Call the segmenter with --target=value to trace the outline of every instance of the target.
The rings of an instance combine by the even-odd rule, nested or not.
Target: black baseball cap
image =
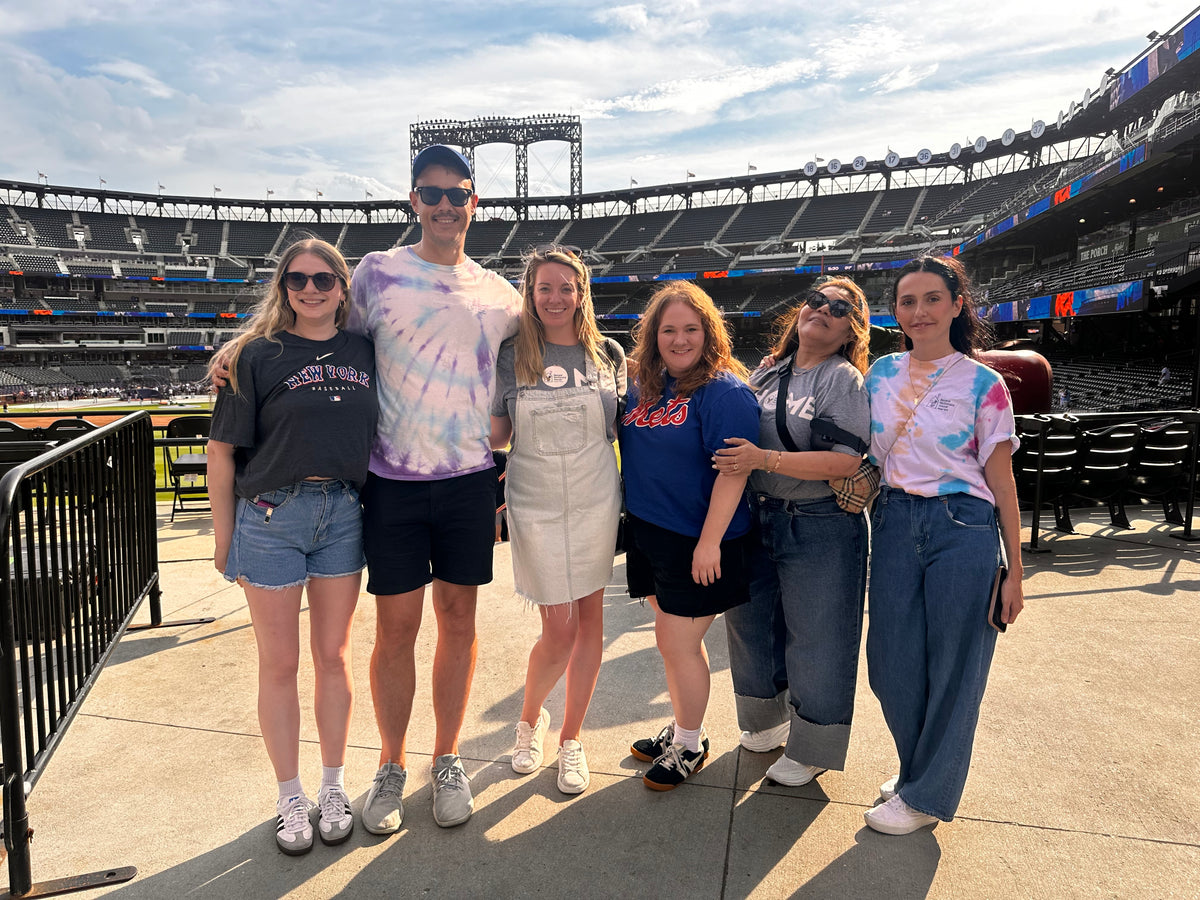
[[[421,172],[430,165],[440,165],[448,169],[458,172],[473,183],[473,177],[469,161],[463,154],[446,145],[430,145],[421,150],[413,161],[412,170],[412,180],[414,188]]]

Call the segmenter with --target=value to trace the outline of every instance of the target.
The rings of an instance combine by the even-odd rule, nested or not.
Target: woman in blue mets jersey
[[[750,470],[740,468],[718,476],[712,465],[713,454],[731,438],[758,439],[759,406],[745,381],[746,369],[732,357],[730,335],[712,299],[695,284],[674,280],[655,290],[636,330],[629,412],[622,417],[621,444],[628,516],[626,566],[630,597],[648,597],[654,606],[656,642],[662,656],[674,718],[656,737],[634,741],[630,753],[653,764],[642,779],[648,788],[664,791],[673,789],[702,767],[710,749],[702,726],[710,691],[710,671],[702,639],[718,614],[750,600],[744,563],[752,517],[742,493]]]
[[[213,513],[216,568],[244,589],[255,632],[259,660],[258,718],[278,783],[276,841],[282,852],[295,856],[311,850],[314,833],[309,811],[319,808],[317,833],[327,845],[347,840],[354,825],[342,778],[353,692],[350,668],[350,631],[364,565],[359,490],[364,481],[377,415],[373,346],[367,339],[344,332],[349,271],[337,249],[320,240],[301,240],[285,250],[269,287],[244,328],[209,366],[218,373],[227,364],[230,377],[217,396],[208,445],[208,483]],[[297,682],[302,594],[306,588],[310,613],[311,648],[316,676],[315,708],[323,768],[316,805],[304,794],[299,775],[300,714]]]

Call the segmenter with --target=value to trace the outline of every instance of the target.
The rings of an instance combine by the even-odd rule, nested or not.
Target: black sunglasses
[[[310,276],[304,273],[295,271],[288,271],[283,277],[283,282],[289,290],[298,292],[304,290],[310,278],[318,291],[326,292],[332,290],[338,283],[338,278],[335,274],[328,272],[319,272]]]
[[[805,294],[804,301],[810,308],[817,310],[828,304],[831,315],[836,318],[842,318],[854,313],[857,317],[857,311],[853,303],[841,298],[830,298],[818,290],[810,290]]]
[[[435,206],[439,204],[444,196],[448,199],[451,205],[455,207],[464,207],[472,196],[472,190],[456,187],[445,189],[434,186],[419,186],[414,189],[423,204],[429,206]]]

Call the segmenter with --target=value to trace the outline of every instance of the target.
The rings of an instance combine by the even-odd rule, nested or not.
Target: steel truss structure
[[[478,146],[495,143],[510,144],[515,147],[515,194],[513,205],[519,219],[528,219],[529,184],[528,169],[528,149],[531,144],[547,141],[567,142],[570,146],[570,187],[566,205],[574,218],[580,214],[583,189],[582,172],[582,125],[579,115],[540,114],[521,118],[499,117],[481,118],[463,121],[441,119],[410,124],[410,150],[413,161],[420,149],[433,144],[443,144],[460,148],[475,168],[474,151]]]

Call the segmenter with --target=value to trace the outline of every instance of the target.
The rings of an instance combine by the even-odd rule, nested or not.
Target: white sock
[[[288,781],[278,782],[279,795],[278,799],[281,801],[303,794],[303,790],[299,776]]]
[[[700,734],[703,727],[692,730],[682,728],[676,722],[673,738],[673,743],[678,743],[683,745],[690,752],[698,752],[700,749]]]
[[[326,766],[322,766],[322,777],[320,789],[322,793],[328,788],[335,787],[344,790],[344,766],[332,767]]]

